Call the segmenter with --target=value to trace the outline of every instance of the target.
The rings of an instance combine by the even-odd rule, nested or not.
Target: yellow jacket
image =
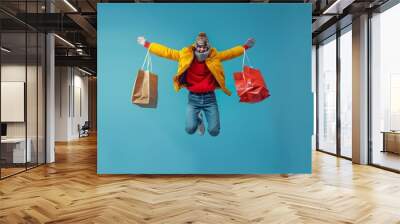
[[[158,56],[166,58],[171,60],[178,61],[178,69],[176,74],[173,78],[174,84],[174,88],[176,91],[180,90],[184,85],[179,81],[181,77],[190,66],[194,57],[194,45],[192,45],[185,47],[180,50],[172,49],[160,44],[156,43],[150,43],[149,47],[149,51],[154,54]],[[208,68],[212,74],[215,78],[220,87],[227,95],[231,95],[231,92],[226,88],[225,81],[224,71],[221,62],[227,60],[237,57],[243,54],[244,50],[245,50],[243,46],[239,45],[230,49],[219,52],[214,48],[210,48],[210,53],[208,57],[205,62]]]

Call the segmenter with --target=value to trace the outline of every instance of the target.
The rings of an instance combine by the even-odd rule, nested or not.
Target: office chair
[[[80,128],[80,125],[78,124],[79,138],[82,137],[87,137],[89,134],[90,124],[89,126],[89,121],[85,121],[85,122]]]

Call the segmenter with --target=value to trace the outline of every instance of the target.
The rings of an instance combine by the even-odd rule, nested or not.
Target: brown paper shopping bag
[[[142,107],[151,108],[156,108],[157,106],[158,92],[157,87],[158,89],[158,79],[157,75],[151,72],[152,68],[151,60],[150,55],[148,50],[142,68],[138,71],[135,82],[133,86],[131,97],[132,103]],[[145,69],[143,68],[147,61],[147,68]]]

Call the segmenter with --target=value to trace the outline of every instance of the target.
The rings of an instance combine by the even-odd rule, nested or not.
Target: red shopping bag
[[[243,70],[240,72],[235,72],[234,75],[235,85],[237,93],[240,98],[240,102],[252,103],[256,103],[261,101],[265,99],[270,96],[268,88],[260,71],[259,70],[248,66],[244,66],[244,59],[246,56],[246,52],[244,52],[243,61]]]

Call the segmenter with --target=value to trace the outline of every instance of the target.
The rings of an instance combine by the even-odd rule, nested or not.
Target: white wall
[[[39,153],[39,163],[44,163],[44,153],[45,137],[44,139],[45,132],[44,127],[45,123],[44,112],[44,79],[43,81],[44,76],[41,65],[39,67],[28,65],[27,67],[23,64],[14,63],[12,64],[3,64],[1,67],[1,81],[5,82],[9,81],[14,82],[14,81],[26,83],[26,108],[22,108],[24,113],[26,109],[27,116],[27,120],[23,122],[7,122],[7,137],[12,138],[24,138],[26,134],[29,140],[30,139],[31,148],[33,161],[36,162],[37,154],[35,153]],[[7,108],[1,108],[2,111],[7,110]],[[6,95],[1,97],[7,97]]]
[[[79,133],[77,128],[78,124],[83,125],[85,121],[88,121],[88,77],[86,76],[82,76],[80,72],[77,76],[75,72],[74,80],[74,91],[75,89],[74,95],[75,93],[74,100],[75,100],[74,105],[75,105],[73,111],[75,111],[73,114],[72,125],[73,129],[72,130],[72,134],[74,137],[78,137]],[[76,72],[77,70],[74,71]]]
[[[5,108],[1,110],[1,122],[25,122],[24,114],[25,108],[24,102],[25,103],[25,82],[7,82],[1,81],[1,108]]]
[[[66,67],[56,67],[55,70],[55,141],[64,141],[68,140],[68,132],[69,127],[68,122],[69,110],[68,112],[69,105],[68,101],[69,99],[68,92],[69,94],[69,89],[70,80],[69,69]]]
[[[17,64],[5,64],[1,66],[1,81],[6,82],[11,81],[26,82],[25,78],[27,70],[27,75],[28,81],[29,86],[36,86],[36,66],[29,66],[25,67],[25,65]],[[32,127],[32,130],[36,130],[36,121],[37,117],[36,113],[32,113],[32,111],[36,111],[37,104],[36,99],[36,88],[27,88],[27,107],[28,133],[28,137],[30,137],[29,134],[30,133],[29,128]],[[7,122],[7,133],[8,137],[25,137],[25,122]],[[6,108],[2,108],[2,110],[6,110]]]
[[[18,81],[25,82],[26,68],[24,63],[24,65],[16,64],[1,65],[1,81]],[[7,137],[25,137],[25,122],[7,122]],[[33,68],[28,66],[28,74],[31,74],[30,70]],[[0,109],[4,110],[7,108],[2,108]]]
[[[56,141],[67,141],[79,138],[78,128],[78,124],[83,125],[88,119],[88,77],[75,68],[69,67],[56,67],[55,100],[55,121],[56,125],[55,138]]]

